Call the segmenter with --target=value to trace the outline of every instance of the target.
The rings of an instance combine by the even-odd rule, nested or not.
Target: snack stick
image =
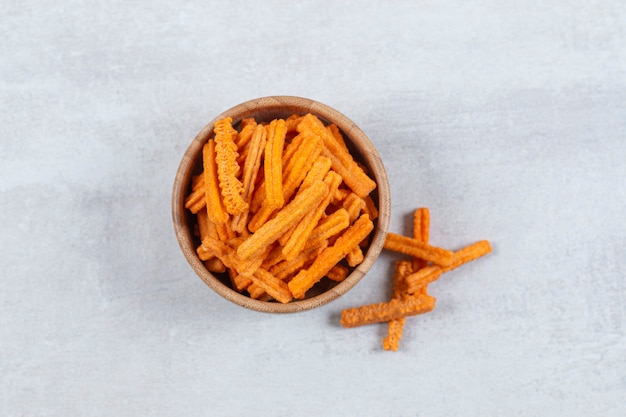
[[[392,284],[392,299],[400,300],[406,292],[406,277],[413,272],[413,262],[406,260],[400,260],[395,262],[395,269]],[[403,329],[405,322],[405,317],[391,320],[388,323],[388,331],[387,336],[383,338],[382,345],[385,350],[390,350],[397,351],[403,333]]]
[[[248,285],[247,290],[250,296],[250,298],[255,299],[261,299],[267,294],[262,287],[253,282],[251,282],[249,286]]]
[[[361,263],[362,263],[364,259],[364,255],[359,245],[358,245],[354,247],[347,253],[346,257],[346,261],[350,267],[355,267]]]
[[[395,262],[395,268],[392,283],[392,299],[400,299],[402,295],[406,293],[406,277],[414,272],[413,271],[412,261],[404,260],[399,260]]]
[[[413,235],[414,239],[427,244],[429,243],[430,224],[430,213],[428,208],[422,207],[415,210],[413,214]],[[413,270],[417,271],[422,268],[427,266],[428,262],[422,259],[414,257],[413,260]]]
[[[266,141],[266,131],[261,125],[257,125],[254,129],[250,142],[249,151],[244,164],[243,177],[243,189],[242,198],[250,205],[255,185],[257,173],[258,173]],[[247,228],[249,209],[233,217],[233,230],[239,233],[243,233]]]
[[[194,191],[190,194],[188,196],[185,200],[185,208],[189,209],[192,213],[196,214],[199,211],[206,206],[205,192],[204,187],[201,188]],[[201,183],[204,185],[204,182]]]
[[[342,188],[339,188],[336,193],[334,198],[336,202],[341,202],[352,192],[348,189]]]
[[[291,291],[294,297],[299,299],[304,297],[305,293],[316,283],[327,274],[329,270],[348,254],[353,247],[358,245],[373,229],[373,224],[367,215],[363,215],[338,238],[334,245],[327,248],[316,258],[311,266],[306,270],[301,270],[288,284]]]
[[[202,198],[188,208],[190,212],[196,214],[200,211],[206,207],[206,201],[204,193],[202,193]]]
[[[275,265],[283,261],[284,257],[282,254],[282,247],[276,244],[272,246],[270,251],[263,261],[261,267],[271,272],[271,268]]]
[[[197,213],[197,221],[200,240],[201,241],[206,237],[211,234],[211,224],[213,224],[208,217],[206,210],[202,210]],[[214,227],[212,231],[215,231]]]
[[[406,287],[406,278],[413,270],[411,261],[401,260],[395,262],[395,271],[392,282],[392,300],[400,300],[405,293]],[[388,327],[387,336],[382,341],[383,348],[386,350],[390,350],[397,351],[403,332],[403,328],[406,320],[405,317],[395,319],[391,320],[387,323]]]
[[[350,218],[350,223],[354,222],[359,216],[362,211],[366,208],[366,204],[364,200],[353,192],[351,192],[342,202],[343,207],[347,210]]]
[[[434,265],[435,266],[427,266],[420,269],[410,274],[406,278],[406,293],[413,294],[423,289],[430,283],[434,282],[441,276],[442,272],[442,268],[438,266]]]
[[[260,287],[272,297],[282,303],[287,303],[291,301],[293,297],[286,283],[276,277],[266,270],[259,268],[250,278],[252,279],[253,283]]]
[[[241,292],[247,289],[252,284],[252,280],[248,277],[243,277],[233,269],[229,267],[228,272],[232,287],[238,291]]]
[[[275,119],[270,124],[268,128],[267,139],[265,150],[264,164],[265,182],[265,202],[270,208],[275,209],[282,208],[285,202],[283,197],[282,184],[282,173],[283,169],[282,158],[284,142],[287,130],[285,121],[281,119]]]
[[[475,260],[491,252],[492,250],[490,242],[486,240],[482,240],[469,245],[455,252],[454,253],[452,261],[448,266],[442,268],[442,273],[448,272],[464,264]]]
[[[388,233],[384,243],[384,248],[393,251],[402,253],[428,261],[441,266],[449,266],[452,261],[453,252],[442,248],[432,246],[415,239],[393,233]]]
[[[286,280],[305,265],[309,262],[313,261],[328,245],[328,241],[322,241],[316,246],[311,246],[304,249],[291,259],[287,259],[273,266],[270,270],[276,277],[282,280]]]
[[[251,203],[249,209],[250,213],[255,213],[259,211],[265,199],[265,190],[264,171],[262,168],[257,175],[256,181],[255,188],[253,192]]]
[[[383,339],[382,344],[384,349],[387,350],[397,351],[399,347],[399,342],[403,334],[403,330],[406,319],[405,317],[401,317],[396,319],[390,320],[388,323],[388,332],[387,336]]]
[[[329,124],[331,125],[326,126],[326,128],[331,134],[332,135],[339,146],[349,153],[350,152],[340,131],[338,127],[334,124]]]
[[[239,152],[250,142],[257,125],[256,121],[252,120],[244,125],[242,120],[242,127],[235,139],[235,143]]]
[[[333,169],[339,173],[343,178],[345,183],[360,197],[364,197],[376,188],[376,183],[370,178],[365,173],[356,163],[350,154],[341,146],[318,118],[311,114],[307,114],[302,119],[296,128],[300,132],[309,130],[318,135],[323,141],[325,145],[322,154],[330,158],[332,162]]]
[[[284,148],[282,160],[283,166],[286,166],[288,162],[293,156],[294,154],[301,145],[305,137],[300,135],[296,135],[290,142],[286,144]]]
[[[365,211],[370,217],[370,219],[374,220],[378,218],[379,214],[379,212],[371,196],[372,195],[367,195],[364,199],[366,205],[365,207]]]
[[[286,119],[287,131],[288,133],[295,132],[298,124],[302,118],[303,117],[297,114],[293,114]]]
[[[275,217],[264,224],[253,234],[246,239],[237,249],[237,253],[240,259],[247,259],[264,251],[267,246],[274,242],[286,231],[295,224],[310,210],[317,206],[328,192],[328,187],[321,181],[317,181],[308,188],[297,194],[293,200],[280,211],[279,211]]]
[[[204,187],[204,177],[203,173],[198,174],[192,177],[192,191],[195,191],[199,189],[203,189]]]
[[[318,156],[304,179],[301,184],[299,188],[306,188],[312,184],[316,180],[323,180],[331,168],[331,162],[329,158],[322,156]]]
[[[321,220],[313,230],[307,242],[307,245],[313,245],[322,240],[327,240],[349,227],[349,215],[345,209],[340,209]]]
[[[255,232],[267,222],[277,210],[271,207],[267,204],[263,204],[257,212],[253,215],[248,224],[248,228],[251,232]]]
[[[215,257],[216,255],[214,251],[206,246],[201,245],[196,248],[196,251],[200,260],[205,261],[209,260]]]
[[[334,281],[339,282],[343,281],[348,276],[349,270],[348,268],[340,264],[337,264],[331,268],[326,275],[326,277]]]
[[[203,262],[205,265],[210,272],[221,273],[226,272],[227,268],[223,262],[218,258],[217,257],[213,257]]]
[[[366,305],[361,307],[348,309],[342,311],[340,322],[344,327],[353,327],[398,319],[403,317],[412,316],[428,312],[434,309],[436,299],[428,295],[420,295],[413,297],[408,297],[401,299],[394,299],[390,301],[376,304]]]
[[[325,146],[322,150],[321,154],[331,159],[332,164],[332,168],[340,174],[344,180],[345,184],[355,193],[360,196],[368,195],[374,189],[376,185],[364,172],[358,165],[354,164],[357,167],[358,171],[353,171],[348,167],[342,163],[338,156]]]
[[[228,213],[234,215],[239,214],[248,209],[248,205],[242,198],[243,186],[237,177],[240,169],[237,160],[238,154],[236,145],[234,139],[238,132],[231,126],[232,118],[228,117],[227,118],[217,121],[214,128],[215,136],[214,140],[216,144],[216,159],[218,171],[219,184],[225,209]]]
[[[228,221],[229,216],[223,204],[219,184],[216,159],[215,141],[210,140],[203,146],[203,159],[205,191],[205,198],[208,216],[216,224],[222,224]]]
[[[289,240],[284,244],[283,253],[287,259],[292,258],[305,247],[306,243],[328,206],[335,191],[342,182],[342,178],[334,171],[330,171],[324,179],[324,183],[328,186],[328,193],[315,209],[306,214],[289,235]]]
[[[218,237],[218,239],[225,242],[230,240],[236,237],[234,230],[231,228],[229,223],[224,223],[222,224],[216,225],[216,229]]]

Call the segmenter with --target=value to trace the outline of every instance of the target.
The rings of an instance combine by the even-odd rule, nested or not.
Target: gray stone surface
[[[626,379],[626,222],[626,4],[621,1],[583,2],[554,1],[468,2],[250,2],[4,1],[0,10],[0,415],[302,416],[625,415]],[[492,240],[494,254],[448,274],[430,288],[438,303],[434,313],[409,319],[397,354],[381,350],[385,326],[342,329],[337,316],[345,308],[387,299],[394,255],[385,252],[368,275],[349,294],[317,310],[291,315],[269,315],[241,309],[216,295],[195,276],[178,249],[171,222],[170,197],[175,170],[188,143],[211,118],[233,105],[256,97],[283,94],[307,97],[335,107],[360,125],[378,148],[389,173],[393,204],[391,231],[408,233],[411,210],[422,205],[432,209],[432,243],[454,249],[481,238]]]

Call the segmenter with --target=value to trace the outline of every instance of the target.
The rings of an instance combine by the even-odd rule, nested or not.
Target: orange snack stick
[[[195,214],[199,211],[206,206],[205,193],[204,181],[204,177],[203,173],[193,177],[192,182],[192,191],[185,200],[185,207]]]
[[[349,153],[350,152],[346,144],[342,134],[338,127],[334,124],[331,124],[325,127],[329,131],[336,141],[338,145],[342,147],[345,151]]]
[[[195,191],[204,187],[204,175],[201,173],[192,177],[192,191]]]
[[[349,227],[349,215],[345,209],[340,209],[321,220],[313,230],[306,245],[313,244],[322,240],[327,240]]]
[[[323,141],[325,146],[321,153],[332,160],[332,168],[341,175],[347,185],[360,197],[364,197],[376,188],[376,183],[370,178],[365,173],[352,157],[337,141],[334,137],[317,117],[311,114],[306,114],[297,126],[298,131],[301,132],[308,130],[318,135]]]
[[[442,272],[442,267],[436,266],[427,266],[422,268],[411,274],[406,277],[406,287],[407,285],[406,293],[412,294],[417,292],[426,288],[427,285],[435,281],[441,276]]]
[[[342,203],[344,208],[347,210],[350,217],[350,223],[354,222],[359,216],[362,211],[366,208],[366,204],[364,200],[353,192],[349,194],[345,198]]]
[[[224,205],[228,213],[234,215],[239,214],[248,209],[248,204],[242,199],[243,186],[237,177],[240,168],[237,162],[238,153],[234,139],[238,133],[231,125],[232,119],[228,116],[227,118],[217,121],[214,128],[215,136],[214,140],[216,144],[216,158],[219,182]]]
[[[303,117],[297,114],[292,114],[292,115],[288,117],[285,121],[286,121],[287,131],[289,133],[295,132],[297,127],[297,126],[302,118]]]
[[[340,282],[344,280],[348,275],[349,273],[349,269],[343,265],[339,264],[337,264],[330,269],[326,275],[326,277],[332,280],[333,281]]]
[[[257,126],[256,121],[252,118],[248,119],[243,119],[247,121],[245,123],[242,119],[242,125],[241,129],[237,135],[235,142],[237,149],[241,151],[245,147],[248,145]]]
[[[266,141],[266,130],[260,125],[256,125],[250,141],[249,151],[245,161],[243,172],[243,189],[242,198],[250,205],[255,185],[257,173],[258,173]],[[239,233],[243,233],[247,228],[249,209],[235,216],[233,220],[233,230]]]
[[[412,316],[428,312],[434,309],[436,299],[428,295],[420,295],[413,297],[409,297],[402,299],[394,299],[390,301],[343,310],[340,319],[340,324],[345,327],[354,327],[393,320],[408,316]]]
[[[283,281],[277,278],[269,272],[259,267],[251,277],[252,282],[261,288],[269,295],[281,303],[289,303],[293,298],[287,284]]]
[[[270,124],[268,128],[267,139],[265,150],[264,166],[265,180],[265,194],[267,207],[275,209],[282,208],[285,202],[283,197],[282,182],[282,169],[283,171],[282,157],[284,144],[287,128],[284,120],[280,119],[275,119]]]
[[[364,198],[365,204],[365,210],[364,210],[370,217],[373,220],[377,219],[379,215],[379,212],[370,194]]]
[[[232,287],[236,289],[237,291],[242,292],[248,288],[252,284],[252,280],[248,277],[241,276],[238,272],[231,268],[229,268],[228,271]]]
[[[341,188],[339,188],[336,193],[334,197],[335,201],[338,202],[342,202],[351,192],[349,189]]]
[[[338,238],[334,245],[327,248],[318,256],[310,267],[306,270],[301,270],[288,284],[291,291],[294,297],[299,299],[304,297],[305,293],[316,283],[327,274],[329,270],[348,254],[354,246],[358,246],[359,242],[369,235],[374,226],[372,222],[367,215],[363,215]]]
[[[219,184],[216,159],[215,141],[210,140],[203,146],[203,158],[205,193],[205,201],[209,218],[216,224],[222,224],[228,221],[229,216],[223,204]]]
[[[299,223],[295,226],[283,248],[283,253],[287,259],[292,258],[305,247],[306,243],[328,206],[335,191],[342,182],[342,178],[333,171],[329,171],[324,179],[324,183],[328,186],[328,193],[315,209],[306,214]]]
[[[475,260],[491,252],[492,250],[490,242],[486,240],[482,240],[467,246],[455,252],[454,253],[452,261],[448,266],[442,268],[442,273],[448,272],[462,265]]]
[[[442,248],[432,246],[415,239],[393,233],[388,233],[384,243],[384,248],[393,251],[402,253],[428,261],[441,266],[449,266],[452,261],[453,252]]]
[[[415,210],[413,214],[413,235],[414,239],[427,244],[429,243],[430,224],[430,213],[428,208],[422,207]],[[423,267],[427,266],[428,262],[422,259],[414,257],[413,260],[413,270],[417,271]]]
[[[216,257],[213,257],[203,262],[209,271],[217,273],[221,273],[225,272],[227,268],[224,264],[220,259]]]
[[[262,287],[253,282],[251,282],[249,286],[246,289],[252,299],[263,299],[267,294]]]
[[[262,226],[253,234],[246,239],[237,249],[237,254],[240,259],[247,259],[264,251],[266,247],[274,242],[291,227],[296,224],[309,211],[315,208],[328,192],[328,187],[321,181],[317,181],[308,188],[297,194],[293,200],[286,206],[272,219],[267,222]]]
[[[329,158],[322,156],[318,156],[305,177],[300,186],[300,188],[306,188],[311,185],[314,181],[319,180],[323,180],[326,176],[326,175],[330,170],[331,166],[331,162]]]
[[[384,349],[387,350],[397,351],[399,347],[399,342],[403,334],[403,330],[406,319],[405,317],[401,317],[396,319],[390,320],[388,323],[388,332],[387,336],[383,339],[382,344]]]
[[[362,263],[364,259],[364,255],[359,245],[358,245],[354,247],[347,253],[346,257],[346,261],[350,267],[355,267],[361,263]]]
[[[392,286],[392,299],[400,299],[406,292],[406,277],[413,273],[412,261],[403,260],[395,261],[395,269],[393,277]]]

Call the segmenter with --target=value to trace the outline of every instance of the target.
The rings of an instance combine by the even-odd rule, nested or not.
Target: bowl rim
[[[369,270],[382,251],[390,220],[390,192],[387,174],[379,154],[367,136],[356,124],[334,108],[311,99],[294,96],[267,96],[246,101],[231,107],[212,119],[195,137],[186,150],[177,169],[172,194],[172,212],[175,234],[180,247],[188,263],[205,284],[224,298],[240,306],[256,311],[274,313],[287,313],[305,311],[327,304],[344,294],[358,283]],[[215,123],[226,117],[232,117],[234,125],[246,117],[265,113],[290,115],[295,113],[302,114],[311,113],[317,116],[326,123],[331,122],[336,124],[349,142],[358,149],[361,157],[372,169],[371,174],[377,185],[379,215],[372,240],[362,262],[344,280],[328,290],[312,297],[283,304],[278,302],[253,299],[227,286],[211,273],[197,256],[189,226],[184,220],[187,215],[184,200],[191,180],[192,172],[204,145],[212,135]]]

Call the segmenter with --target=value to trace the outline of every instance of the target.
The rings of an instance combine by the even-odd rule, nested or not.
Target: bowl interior
[[[237,105],[214,118],[195,138],[184,155],[176,175],[173,193],[173,216],[175,232],[180,246],[187,260],[199,277],[209,286],[223,297],[237,304],[257,311],[283,313],[307,310],[323,305],[339,297],[355,285],[366,273],[381,252],[390,218],[390,200],[387,176],[379,154],[367,137],[356,125],[341,113],[325,105],[305,98],[285,96],[274,96],[256,99]],[[233,289],[227,274],[215,274],[208,271],[195,252],[201,241],[193,234],[195,218],[184,206],[184,199],[190,190],[192,177],[202,171],[202,147],[212,135],[215,122],[226,117],[232,117],[234,127],[238,129],[240,121],[245,118],[253,117],[259,122],[270,121],[276,118],[286,118],[293,114],[313,113],[325,124],[335,123],[342,133],[354,159],[365,166],[377,185],[371,196],[379,211],[379,216],[374,222],[375,227],[370,244],[364,254],[364,261],[355,268],[351,268],[351,272],[346,279],[338,283],[325,278],[308,291],[306,298],[285,304],[253,299]]]

